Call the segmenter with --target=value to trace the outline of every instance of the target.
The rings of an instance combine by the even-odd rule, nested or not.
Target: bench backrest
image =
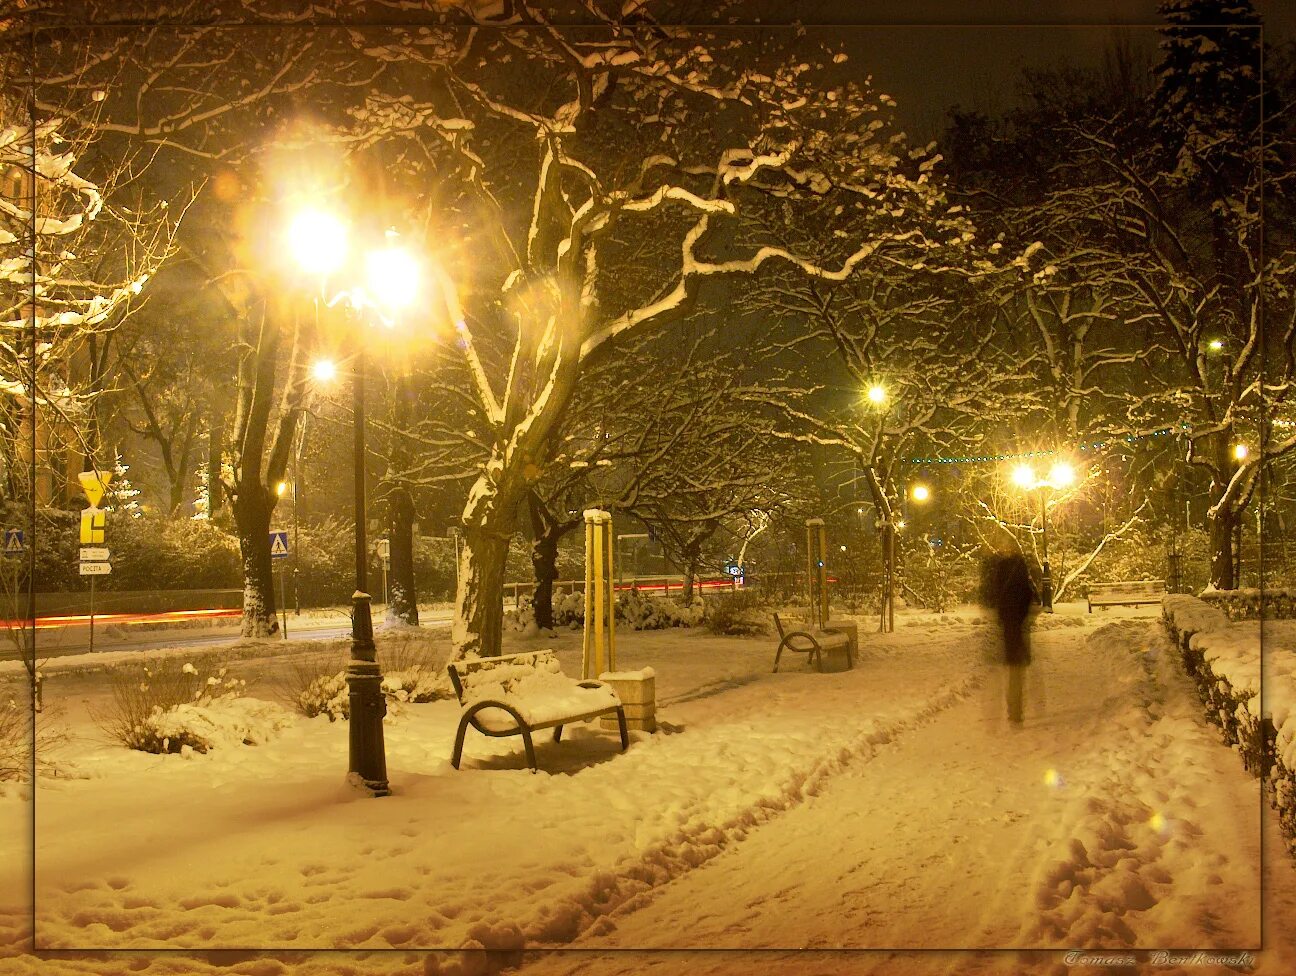
[[[561,667],[553,650],[542,650],[504,656],[461,660],[451,663],[447,668],[457,696],[462,704],[466,699],[480,697],[476,692],[489,685],[494,690],[501,690],[507,695],[518,685],[540,674],[562,674]]]
[[[780,638],[780,640],[784,639],[786,636],[784,629],[778,614],[774,612],[773,616],[774,622]]]
[[[1104,583],[1094,583],[1088,584],[1088,593],[1092,595],[1110,594],[1115,595],[1127,594],[1136,595],[1164,593],[1165,589],[1165,580],[1140,580],[1138,581],[1123,581]]]

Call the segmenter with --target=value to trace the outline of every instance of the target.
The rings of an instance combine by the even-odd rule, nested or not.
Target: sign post
[[[81,472],[77,477],[90,506],[82,510],[79,538],[82,547],[79,554],[79,575],[90,576],[90,588],[89,652],[94,653],[95,594],[97,576],[111,574],[110,551],[103,547],[106,541],[106,512],[99,505],[113,476],[113,471],[94,470]]]
[[[269,533],[270,553],[273,563],[288,558],[289,554],[288,534],[287,530],[271,530]],[[282,627],[284,639],[288,640],[288,634],[286,604],[286,572],[283,568],[279,572],[280,588],[281,592],[280,596]]]

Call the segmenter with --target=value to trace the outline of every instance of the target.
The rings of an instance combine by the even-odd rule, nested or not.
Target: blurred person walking
[[[1024,685],[1026,668],[1031,664],[1029,621],[1039,601],[1026,560],[1019,551],[1001,551],[985,561],[982,572],[982,603],[996,613],[1002,634],[1004,663],[1008,672],[1006,700],[1009,721],[1020,725],[1024,718]]]

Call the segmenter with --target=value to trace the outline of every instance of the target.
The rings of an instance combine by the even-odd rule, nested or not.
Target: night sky
[[[1011,106],[1014,88],[1023,68],[1054,66],[1068,62],[1080,65],[1100,63],[1106,50],[1119,40],[1156,57],[1157,0],[1056,0],[1042,3],[1029,0],[920,0],[844,3],[839,0],[809,0],[795,4],[778,4],[764,10],[764,23],[786,23],[793,18],[812,26],[808,31],[845,45],[857,70],[872,75],[877,89],[897,99],[897,113],[914,139],[936,138],[941,132],[946,111],[954,104],[993,112]],[[1286,0],[1257,0],[1253,3],[1265,22],[1269,43],[1296,38],[1296,4]]]

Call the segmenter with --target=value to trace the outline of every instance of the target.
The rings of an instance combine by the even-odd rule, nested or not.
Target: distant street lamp
[[[871,403],[879,406],[885,403],[887,396],[887,391],[883,385],[875,383],[869,387],[866,394]]]
[[[1041,545],[1041,602],[1044,609],[1053,612],[1051,569],[1048,552],[1047,490],[1057,491],[1073,484],[1075,480],[1075,472],[1071,465],[1065,462],[1057,462],[1051,469],[1047,479],[1037,479],[1034,468],[1025,464],[1017,466],[1012,473],[1012,481],[1024,491],[1039,490],[1042,540]]]
[[[367,562],[365,476],[365,351],[363,337],[355,336],[353,389],[355,560],[355,589],[353,596],[351,657],[346,674],[350,704],[349,729],[349,779],[378,797],[391,793],[386,774],[383,720],[386,709],[381,687],[381,672],[377,663],[367,579]],[[326,303],[332,305],[344,300],[347,308],[357,312],[369,307],[397,311],[413,303],[418,291],[418,264],[412,256],[393,244],[390,238],[387,246],[366,256],[366,286],[339,293]],[[321,280],[342,267],[347,253],[347,227],[340,219],[319,211],[305,211],[291,222],[288,239],[300,267]],[[336,372],[318,362],[312,371],[315,376]]]
[[[930,488],[924,484],[917,484],[912,487],[910,493],[911,497],[915,502],[924,503],[930,500],[931,494]]]

